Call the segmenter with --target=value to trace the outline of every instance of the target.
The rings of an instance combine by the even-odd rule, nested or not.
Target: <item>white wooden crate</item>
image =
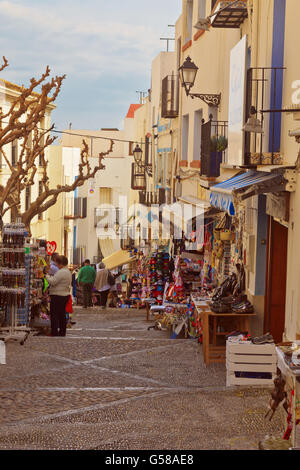
[[[0,340],[0,364],[5,365],[6,363],[6,347],[5,342]]]
[[[232,343],[227,340],[226,353],[227,381],[227,386],[237,385],[254,386],[273,386],[273,381],[277,373],[277,358],[276,349],[274,344],[257,345],[247,342]],[[253,373],[267,373],[271,374],[269,378],[236,377],[236,372]]]

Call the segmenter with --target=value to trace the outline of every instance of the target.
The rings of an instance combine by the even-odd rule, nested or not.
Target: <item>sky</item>
[[[167,26],[175,23],[180,14],[181,0],[95,0],[0,0],[1,31],[0,36],[0,56],[5,55],[9,61],[10,67],[1,73],[1,78],[20,84],[27,85],[31,77],[38,77],[49,64],[53,75],[67,75],[62,91],[56,102],[58,108],[53,114],[53,120],[58,129],[67,129],[72,122],[72,129],[99,129],[103,127],[120,127],[129,107],[130,103],[140,102],[136,90],[146,91],[150,88],[151,66],[152,59],[162,50],[166,50],[166,44],[160,41],[160,37],[172,37],[175,31]]]

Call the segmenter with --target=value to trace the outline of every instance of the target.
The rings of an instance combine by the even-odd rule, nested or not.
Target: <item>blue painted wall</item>
[[[274,0],[273,34],[272,61],[271,67],[284,67],[284,53],[285,31],[286,9],[286,0]],[[275,81],[275,72],[272,70],[271,89],[271,109],[282,109],[283,83],[283,77],[284,71],[277,71],[276,78],[276,84]],[[275,152],[280,150],[281,138],[281,127],[282,117],[281,113],[275,113],[275,115],[270,114],[269,143],[269,152],[272,152],[272,135],[273,123],[275,120],[274,149]],[[275,85],[276,93],[275,99],[273,94],[274,86]]]

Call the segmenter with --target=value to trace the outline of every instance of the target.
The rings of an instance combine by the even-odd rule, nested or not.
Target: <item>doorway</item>
[[[273,217],[269,217],[268,237],[267,248],[267,265],[266,284],[265,307],[265,322],[264,326],[265,332],[270,332],[273,336],[276,343],[282,342],[285,325],[286,292],[287,274],[287,262],[288,240],[288,228],[274,220]]]

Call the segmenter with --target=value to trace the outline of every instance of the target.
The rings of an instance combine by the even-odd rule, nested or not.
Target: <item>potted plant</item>
[[[213,135],[211,138],[211,161],[210,170],[211,176],[217,177],[220,176],[220,165],[222,162],[223,152],[227,149],[228,145],[228,139],[224,136],[219,136]]]

